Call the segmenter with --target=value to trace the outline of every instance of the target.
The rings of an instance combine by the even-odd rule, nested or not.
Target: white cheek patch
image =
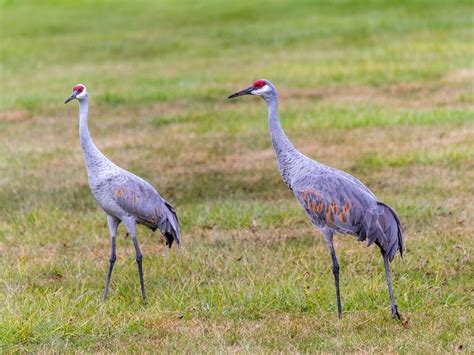
[[[75,97],[78,99],[82,99],[86,94],[86,90],[84,87],[84,90]]]
[[[254,90],[251,92],[255,95],[264,95],[270,92],[271,90],[271,88],[267,85],[266,85],[262,87]]]

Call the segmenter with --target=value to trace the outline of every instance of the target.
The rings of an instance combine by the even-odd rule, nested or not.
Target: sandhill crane
[[[262,79],[254,82],[251,86],[228,97],[232,98],[244,95],[254,95],[261,96],[266,102],[268,109],[269,128],[273,147],[276,153],[278,167],[284,181],[288,187],[295,195],[314,225],[322,232],[328,244],[333,266],[337,301],[338,317],[341,318],[341,305],[339,283],[339,267],[333,243],[333,236],[335,232],[357,236],[359,241],[368,240],[368,245],[374,243],[379,246],[385,265],[385,270],[391,304],[392,318],[400,317],[393,294],[389,266],[397,251],[403,252],[403,235],[399,219],[394,210],[387,205],[377,200],[374,194],[361,182],[351,175],[337,169],[326,166],[309,158],[296,150],[285,134],[280,123],[278,113],[278,95],[276,89],[270,81]]]
[[[106,213],[111,241],[111,251],[107,276],[103,296],[103,301],[107,297],[111,275],[116,258],[116,234],[118,226],[122,222],[132,239],[135,248],[142,296],[144,302],[146,301],[142,265],[142,254],[136,236],[136,223],[144,225],[154,231],[159,228],[167,244],[170,248],[174,240],[179,247],[180,237],[178,218],[174,207],[160,196],[153,186],[141,178],[129,172],[122,169],[113,163],[101,153],[92,140],[88,127],[88,94],[85,85],[79,84],[74,86],[72,94],[66,99],[65,104],[74,99],[79,100],[80,137],[89,183],[92,193],[97,202]]]

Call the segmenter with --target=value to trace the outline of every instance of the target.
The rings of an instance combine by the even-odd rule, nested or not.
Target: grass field
[[[181,2],[171,1],[1,0],[0,171],[0,349],[4,351],[117,351],[232,352],[395,351],[404,352],[473,351],[474,137],[474,34],[472,1],[225,1]],[[258,98],[227,101],[226,96],[263,77],[271,80],[280,90],[282,125],[298,149],[319,161],[354,174],[399,212],[406,235],[406,254],[392,263],[395,293],[405,324],[392,320],[380,252],[343,235],[336,238],[336,249],[340,260],[343,319],[338,321],[330,257],[326,246],[280,178],[269,139],[265,104]],[[85,82],[91,98],[90,129],[99,148],[117,164],[149,180],[177,208],[182,223],[183,247],[168,250],[159,236],[141,227],[137,230],[143,253],[148,305],[142,305],[133,247],[122,226],[119,230],[118,257],[107,303],[100,301],[110,253],[105,214],[97,208],[88,188],[78,137],[78,104],[62,104],[75,83]]]

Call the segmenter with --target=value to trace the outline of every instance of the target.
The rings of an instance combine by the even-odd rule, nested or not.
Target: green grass
[[[473,351],[472,297],[473,293],[474,131],[473,4],[469,1],[210,1],[199,2],[153,1],[1,0],[0,183],[0,349],[7,352],[44,351],[276,352],[432,352]],[[406,237],[406,254],[392,263],[395,294],[405,323],[392,321],[380,252],[345,236],[337,236],[336,247],[341,267],[343,318],[338,321],[329,253],[321,236],[314,230],[277,172],[269,138],[264,102],[254,98],[229,101],[225,97],[261,77],[269,78],[280,90],[282,123],[293,143],[308,156],[356,175],[400,214]],[[118,257],[107,302],[100,301],[110,249],[105,217],[97,208],[88,188],[79,142],[76,104],[63,105],[74,83],[85,82],[91,95],[90,128],[98,147],[117,164],[148,179],[177,208],[182,226],[183,247],[168,250],[159,236],[141,227],[137,230],[143,253],[148,305],[141,304],[133,247],[122,226],[118,240]]]

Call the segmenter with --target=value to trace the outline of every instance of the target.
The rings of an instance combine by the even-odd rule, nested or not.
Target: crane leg
[[[112,272],[116,259],[116,234],[119,223],[120,225],[120,220],[115,217],[108,215],[107,218],[111,241],[111,250],[109,262],[109,265],[105,287],[103,294],[103,300],[105,301],[107,297],[111,276]]]
[[[138,266],[138,270],[140,281],[141,290],[143,302],[146,303],[146,299],[145,292],[143,272],[142,261],[142,254],[139,245],[138,241],[135,234],[136,224],[135,220],[131,219],[124,219],[123,222],[132,238],[136,253],[136,261]]]
[[[339,281],[339,266],[334,247],[333,242],[333,233],[331,232],[326,232],[328,233],[324,233],[326,240],[327,240],[330,251],[333,266],[332,269],[335,281],[336,294],[337,300],[338,318],[341,319],[342,310],[340,294]]]
[[[401,319],[400,315],[398,311],[398,307],[395,301],[393,294],[392,284],[389,267],[389,261],[388,256],[383,256],[384,260],[386,277],[388,286],[389,293],[391,304],[392,319],[395,319],[397,316],[399,320]]]

